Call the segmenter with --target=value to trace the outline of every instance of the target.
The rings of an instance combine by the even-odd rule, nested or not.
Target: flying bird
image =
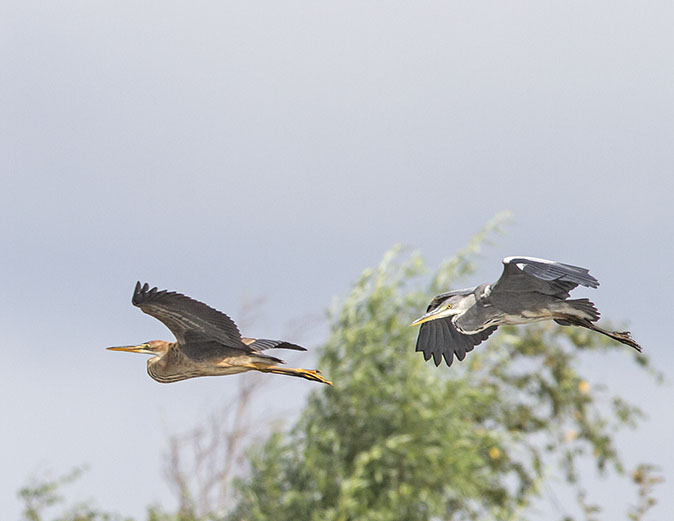
[[[477,345],[484,341],[501,325],[514,325],[546,320],[553,320],[561,325],[570,325],[588,328],[641,351],[641,346],[632,339],[630,332],[610,332],[594,324],[601,316],[593,303],[586,298],[568,300],[571,291],[579,285],[594,288],[599,287],[599,282],[584,268],[558,262],[530,257],[505,257],[503,261],[503,272],[497,283],[483,284],[473,288],[450,291],[436,296],[430,303],[425,314],[410,325],[421,325],[415,351],[421,351],[427,361],[432,357],[436,366],[440,365],[443,358],[450,367],[455,355],[460,361]]]
[[[283,367],[281,359],[262,353],[269,349],[286,349],[306,351],[304,347],[283,341],[242,337],[237,326],[229,316],[183,294],[150,288],[147,283],[142,286],[137,282],[131,302],[143,311],[164,323],[176,338],[176,342],[154,340],[131,346],[111,347],[107,349],[153,355],[147,362],[147,373],[155,380],[162,383],[169,383],[202,376],[214,376],[236,374],[252,370],[298,377],[331,385],[318,371]]]

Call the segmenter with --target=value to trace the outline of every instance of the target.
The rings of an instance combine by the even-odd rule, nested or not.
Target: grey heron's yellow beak
[[[111,347],[105,348],[113,351],[123,351],[139,353],[150,353],[149,348],[149,344],[145,343],[144,344],[128,346]]]
[[[438,310],[434,310],[430,312],[429,312],[417,319],[413,322],[410,325],[410,327],[419,325],[424,323],[425,322],[436,319],[437,318],[441,318],[441,316]]]

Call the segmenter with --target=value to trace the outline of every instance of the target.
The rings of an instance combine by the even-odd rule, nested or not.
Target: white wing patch
[[[503,259],[502,261],[504,264],[508,264],[515,260],[524,260],[542,263],[549,264],[557,264],[557,261],[554,261],[540,258],[524,256],[510,256]],[[520,270],[527,264],[519,262],[515,264]]]
[[[521,256],[520,257],[513,256],[503,258],[504,270],[505,275],[509,266],[514,266],[521,272],[544,281],[560,281],[594,288],[598,287],[599,283],[596,278],[590,275],[588,269],[572,265],[540,258]]]

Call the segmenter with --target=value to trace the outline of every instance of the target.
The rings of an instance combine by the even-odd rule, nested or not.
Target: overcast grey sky
[[[591,295],[606,318],[626,323],[660,368],[672,375],[670,331],[674,257],[674,5],[670,2],[432,2],[130,2],[23,2],[0,3],[0,230],[4,246],[0,251],[0,323],[3,345],[0,511],[13,520],[20,514],[15,492],[32,475],[48,468],[57,474],[83,462],[92,466],[77,494],[96,498],[98,506],[143,518],[146,504],[171,497],[161,475],[166,433],[188,428],[231,395],[236,377],[198,380],[163,386],[148,379],[142,357],[105,352],[105,346],[171,336],[161,325],[129,305],[136,279],[189,294],[234,316],[248,295],[268,298],[254,335],[273,338],[288,333],[287,323],[322,310],[395,242],[419,247],[434,264],[455,252],[499,210],[512,210],[517,222],[485,253],[477,282],[497,279],[503,255],[538,255],[589,267],[603,285]],[[630,464],[650,460],[663,466],[669,483],[659,489],[659,515],[673,511],[674,455],[671,386],[656,387],[636,371],[621,347],[592,370],[630,395],[652,415],[639,433],[620,436]],[[277,377],[267,407],[298,410],[312,384]],[[599,501],[617,516],[630,500],[599,484]],[[301,340],[321,343],[320,325]]]

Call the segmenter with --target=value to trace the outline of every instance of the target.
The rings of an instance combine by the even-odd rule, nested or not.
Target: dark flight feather
[[[307,349],[303,347],[286,341],[265,339],[243,338],[243,342],[250,348],[256,351],[263,351],[269,349],[285,349],[301,351],[307,351]]]
[[[588,269],[552,261],[545,262],[541,260],[527,257],[509,257],[503,260],[504,267],[502,275],[492,288],[492,293],[521,293],[536,292],[565,299],[570,296],[570,291],[580,285],[593,288],[600,286],[598,280],[590,275]]]
[[[189,359],[197,361],[204,361],[213,360],[218,361],[233,356],[239,356],[243,353],[253,354],[256,358],[262,358],[270,362],[277,364],[284,364],[282,359],[261,353],[243,344],[236,347],[225,346],[218,341],[197,341],[195,342],[188,342],[181,345],[182,351]]]
[[[467,353],[473,350],[475,346],[487,339],[498,327],[493,326],[475,334],[466,335],[458,331],[454,325],[451,318],[443,318],[425,322],[421,324],[416,347],[416,351],[422,352],[426,361],[433,357],[434,365],[439,366],[444,356],[446,365],[451,367],[454,355],[460,360],[464,359]]]
[[[157,287],[150,289],[147,283],[142,286],[139,281],[135,288],[132,303],[143,311],[164,323],[171,331],[179,342],[183,343],[188,340],[185,336],[189,336],[191,341],[204,340],[202,341],[214,340],[229,346],[245,349],[238,328],[232,319],[222,312],[218,311],[203,303],[181,294],[164,290],[158,292]]]

